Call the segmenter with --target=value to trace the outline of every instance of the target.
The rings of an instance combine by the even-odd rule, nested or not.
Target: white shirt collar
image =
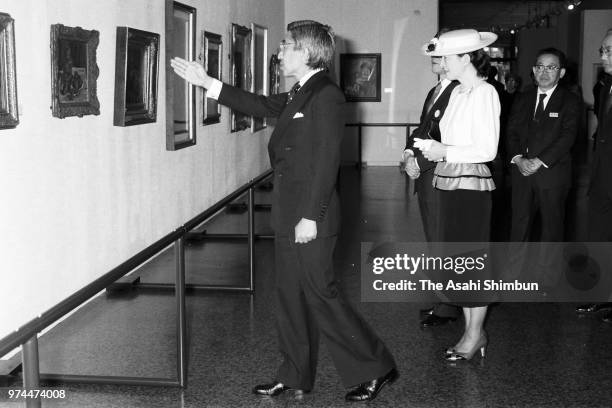
[[[302,77],[299,81],[300,87],[304,85],[312,76],[321,71],[323,71],[323,68],[318,68],[310,71]]]
[[[542,91],[538,86],[538,90],[537,92],[538,98],[540,94],[546,94],[547,96],[546,98],[550,97],[550,96],[554,91],[558,85],[558,83],[550,89],[546,91]]]

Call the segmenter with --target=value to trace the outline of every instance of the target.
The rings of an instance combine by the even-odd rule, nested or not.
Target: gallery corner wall
[[[166,151],[166,94],[165,47],[160,46],[157,122],[127,127],[113,127],[116,27],[125,26],[160,34],[162,46],[165,40],[165,0],[46,0],[0,0],[0,12],[8,13],[15,21],[16,63],[19,123],[15,129],[0,130],[0,272],[2,279],[0,286],[0,338],[19,327],[192,218],[235,189],[269,168],[266,147],[270,128],[252,134],[250,130],[234,133],[229,132],[229,109],[222,108],[221,122],[210,126],[196,125],[197,145],[175,151]],[[97,95],[101,114],[59,119],[51,115],[50,25],[59,23],[67,26],[99,31]],[[221,34],[224,47],[223,79],[229,78],[229,28],[232,22],[247,26],[252,22],[269,28],[269,55],[284,33],[284,0],[182,0],[185,4],[196,8],[196,54],[200,52],[201,30]],[[198,118],[201,97],[198,91]]]

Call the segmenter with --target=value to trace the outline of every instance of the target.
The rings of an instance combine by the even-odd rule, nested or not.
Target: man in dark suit
[[[275,380],[271,383],[256,386],[252,391],[259,395],[275,396],[290,390],[301,393],[310,391],[314,384],[317,360],[319,337],[325,342],[345,386],[356,386],[344,397],[349,401],[366,401],[374,399],[384,385],[393,382],[398,376],[392,356],[381,340],[340,294],[333,270],[333,253],[340,222],[340,207],[336,184],[340,161],[340,144],[344,129],[344,95],[325,73],[332,63],[335,45],[332,28],[313,21],[298,21],[289,24],[279,54],[282,72],[299,80],[290,92],[266,97],[243,91],[208,77],[200,64],[175,58],[171,61],[176,73],[190,82],[207,88],[209,96],[218,97],[219,102],[247,114],[259,117],[278,117],[278,122],[271,136],[268,147],[271,164],[274,170],[274,185],[272,207],[272,226],[275,232],[275,248],[277,316],[280,349],[283,359]]]
[[[414,146],[414,138],[441,140],[439,126],[453,89],[457,86],[458,81],[451,81],[446,78],[446,73],[440,65],[442,57],[431,57],[432,72],[439,76],[439,81],[429,92],[424,103],[420,119],[420,125],[413,132],[408,140],[403,154],[405,165],[405,170],[409,177],[414,180],[414,191],[417,195],[425,236],[428,242],[438,242],[437,236],[438,222],[438,195],[432,185],[433,173],[436,163],[427,160],[419,149]],[[462,313],[459,307],[444,303],[438,303],[434,307],[420,311],[423,315],[420,323],[422,327],[438,326],[455,320]]]
[[[541,234],[540,241],[547,242],[563,241],[566,199],[571,185],[571,160],[570,151],[575,140],[580,112],[579,101],[575,94],[558,85],[559,80],[565,75],[565,55],[555,48],[547,48],[538,52],[533,70],[537,88],[519,95],[514,101],[507,126],[508,152],[512,165],[512,216],[511,241],[524,242],[529,240],[535,212],[539,210],[541,221]]]
[[[599,107],[596,146],[593,160],[592,171],[588,195],[588,236],[590,242],[607,242],[612,241],[612,30],[609,30],[601,43],[600,54],[605,74],[604,82],[599,94]],[[579,313],[595,313],[607,309],[601,320],[612,324],[612,303],[604,303],[602,304],[591,304],[578,306],[576,310]]]
[[[514,242],[528,242],[531,236],[535,215],[539,212],[541,223],[540,242],[559,242],[564,240],[564,232],[566,200],[571,184],[571,149],[575,141],[580,113],[580,102],[576,95],[559,85],[559,81],[565,74],[565,54],[554,48],[539,50],[533,69],[534,79],[537,85],[534,89],[518,95],[513,104],[506,129],[508,146],[507,153],[511,159],[512,199],[512,216],[510,240]],[[541,247],[537,265],[529,265],[525,272],[530,274],[530,278],[536,278],[544,289],[553,288],[557,284],[559,277],[559,255],[556,248],[545,244]],[[519,265],[525,257],[527,246],[523,246],[512,252],[509,264],[514,274],[521,270]]]

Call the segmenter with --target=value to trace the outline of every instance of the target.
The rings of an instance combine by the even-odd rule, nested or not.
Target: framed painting
[[[340,59],[340,77],[341,87],[346,97],[347,101],[360,102],[381,102],[381,53],[376,54],[341,54]]]
[[[17,127],[19,122],[18,113],[16,75],[15,50],[14,25],[14,19],[8,14],[4,13],[0,13],[0,129]]]
[[[166,62],[166,92],[167,96],[166,107],[166,149],[172,151],[188,147],[196,144],[196,87],[174,74],[169,62]],[[196,35],[196,8],[173,1],[166,3],[166,55],[180,57],[188,61],[193,61],[196,57],[195,53]]]
[[[268,62],[267,58],[268,48],[268,28],[251,23],[251,31],[252,35],[251,48],[251,92],[261,95],[268,95],[268,78],[267,74],[268,68]],[[253,133],[266,127],[266,118],[251,117],[251,130]]]
[[[98,115],[100,106],[97,96],[97,80],[99,72],[96,60],[96,53],[99,42],[99,32],[95,30],[86,30],[79,27],[70,27],[55,23],[51,28],[51,72],[52,116],[62,118],[71,116]]]
[[[251,52],[250,48],[251,36],[251,30],[246,27],[235,24],[231,24],[231,49],[230,56],[231,66],[230,70],[232,85],[243,90],[250,91],[251,87],[251,62],[250,58]],[[251,127],[251,120],[250,116],[238,111],[231,109],[231,132],[237,132]]]
[[[158,34],[127,27],[117,27],[114,116],[114,126],[129,126],[147,123],[155,122],[157,117],[157,90],[159,47],[160,35]]]
[[[222,37],[220,35],[204,31],[202,33],[202,47],[203,65],[208,75],[221,81],[222,79],[222,68],[223,52]],[[202,125],[208,125],[220,122],[221,114],[221,107],[217,100],[211,98],[207,98],[207,91],[204,89],[202,93]]]

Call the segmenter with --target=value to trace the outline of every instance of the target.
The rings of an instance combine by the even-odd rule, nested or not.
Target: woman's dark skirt
[[[492,198],[491,191],[462,190],[439,190],[439,229],[438,237],[441,242],[477,242],[481,243],[490,241],[490,233]],[[475,298],[473,302],[452,302],[459,306],[466,307],[477,307],[486,306],[492,302],[479,301]],[[492,294],[487,294],[483,297],[490,298]]]

